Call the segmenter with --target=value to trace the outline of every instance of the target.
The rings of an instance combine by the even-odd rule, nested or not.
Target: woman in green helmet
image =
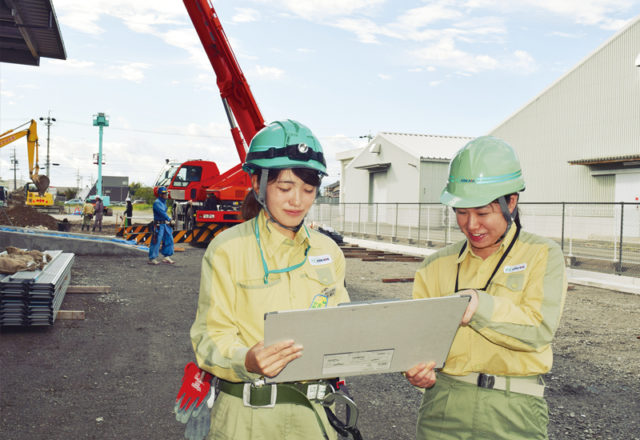
[[[304,219],[315,199],[322,178],[327,171],[320,143],[306,126],[291,120],[272,122],[256,134],[252,141],[243,169],[251,174],[252,190],[243,203],[243,215],[246,221],[221,233],[210,243],[203,260],[197,315],[191,329],[191,339],[199,367],[218,377],[220,393],[212,408],[209,439],[336,439],[336,434],[329,424],[320,400],[323,393],[309,393],[328,384],[324,381],[277,385],[277,401],[271,402],[271,386],[263,384],[263,378],[276,376],[288,363],[303,355],[302,348],[292,340],[264,347],[263,321],[265,313],[293,309],[327,307],[350,301],[344,284],[345,260],[340,248],[328,237],[304,226]]]
[[[519,161],[513,149],[502,140],[487,136],[471,141],[457,153],[450,165],[448,182],[441,195],[441,202],[453,208],[457,222],[466,239],[440,250],[426,258],[416,273],[413,289],[414,298],[440,297],[454,293],[469,295],[471,299],[462,319],[444,367],[436,373],[433,362],[420,364],[405,373],[411,384],[425,389],[417,424],[417,439],[483,440],[547,439],[548,414],[542,377],[552,366],[551,343],[560,320],[567,286],[563,254],[556,242],[522,231],[517,207],[519,192],[525,189]]]

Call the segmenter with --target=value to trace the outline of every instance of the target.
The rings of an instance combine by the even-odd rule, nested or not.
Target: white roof
[[[474,138],[472,137],[431,135],[425,134],[412,134],[388,132],[380,132],[377,136],[383,137],[391,143],[408,152],[417,158],[424,159],[452,159],[456,152]]]

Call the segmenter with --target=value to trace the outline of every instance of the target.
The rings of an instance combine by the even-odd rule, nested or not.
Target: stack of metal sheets
[[[0,326],[46,326],[53,325],[71,279],[71,269],[74,259],[74,254],[60,251],[44,251],[44,253],[51,255],[52,259],[42,270],[18,272],[12,275],[5,276],[0,281]]]

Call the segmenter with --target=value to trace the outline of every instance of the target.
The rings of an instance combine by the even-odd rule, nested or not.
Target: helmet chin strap
[[[266,191],[268,179],[268,175],[269,169],[263,168],[260,175],[259,191],[260,192],[256,193],[254,188],[253,190],[255,195],[258,202],[263,208],[267,214],[269,219],[270,219],[283,228],[297,233],[300,229],[304,223],[304,219],[296,226],[293,227],[282,224],[270,211],[267,206],[266,199]]]

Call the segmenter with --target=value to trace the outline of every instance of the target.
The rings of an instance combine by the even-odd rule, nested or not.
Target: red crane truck
[[[241,169],[248,150],[248,145],[255,134],[264,127],[265,123],[245,77],[230,46],[216,12],[210,0],[183,0],[187,10],[215,73],[223,105],[228,119],[239,160],[238,164],[221,174],[215,162],[204,160],[192,160],[181,163],[167,162],[154,187],[165,186],[173,203],[173,217],[176,223],[174,234],[174,242],[207,243],[221,231],[243,220],[240,214],[241,203],[251,187],[250,176]],[[145,244],[150,239],[150,231],[146,228],[123,227],[118,234]]]

